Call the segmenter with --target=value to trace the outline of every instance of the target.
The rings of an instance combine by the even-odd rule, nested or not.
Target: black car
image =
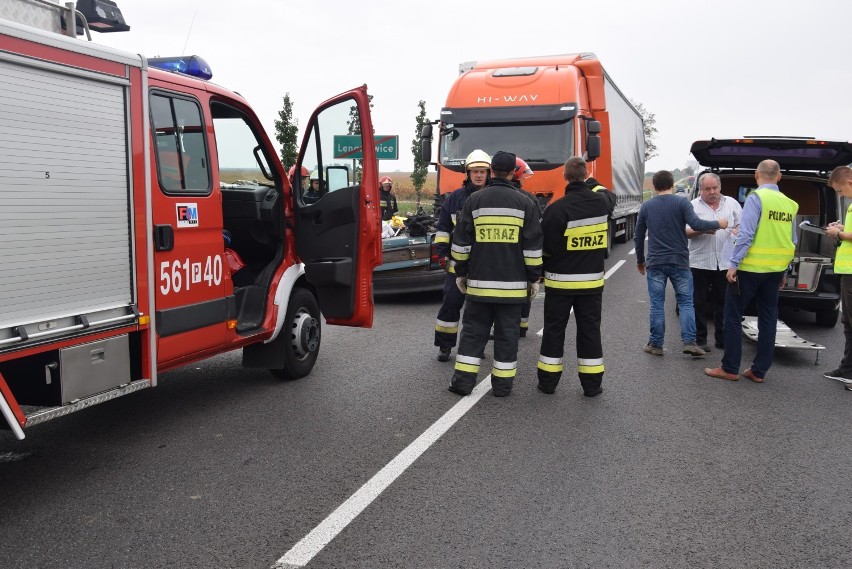
[[[736,199],[743,205],[749,192],[757,188],[753,173],[761,160],[774,159],[781,167],[783,176],[778,186],[784,194],[798,203],[799,209],[795,223],[798,230],[798,244],[785,287],[780,292],[779,305],[814,312],[818,325],[835,326],[839,315],[840,297],[839,277],[832,272],[837,244],[836,240],[818,231],[811,231],[804,222],[809,222],[814,226],[823,226],[839,220],[842,224],[848,203],[826,184],[830,173],[835,167],[852,163],[852,145],[847,142],[836,142],[794,137],[749,137],[740,139],[714,139],[693,142],[691,153],[705,169],[700,173],[713,172],[720,176],[722,194]],[[691,190],[693,198],[698,196],[698,175]]]

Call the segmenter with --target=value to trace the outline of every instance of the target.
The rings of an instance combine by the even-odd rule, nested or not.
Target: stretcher
[[[798,335],[788,326],[782,320],[777,320],[775,348],[783,348],[815,351],[815,365],[819,364],[819,356],[825,346],[806,340]],[[747,316],[742,319],[742,330],[744,335],[749,339],[755,342],[758,340],[758,322],[757,317]]]

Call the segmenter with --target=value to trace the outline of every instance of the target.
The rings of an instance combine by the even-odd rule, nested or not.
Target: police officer
[[[395,196],[392,192],[392,179],[388,176],[383,176],[380,180],[380,206],[382,214],[382,220],[389,221],[398,211],[397,201]]]
[[[467,156],[465,163],[466,177],[462,186],[447,195],[441,207],[436,227],[435,246],[440,266],[447,272],[443,288],[443,302],[436,319],[434,345],[439,347],[438,361],[445,362],[449,360],[452,348],[456,346],[460,315],[465,298],[456,285],[456,278],[453,261],[450,257],[451,236],[459,213],[468,197],[473,193],[485,187],[490,180],[489,173],[491,157],[482,150],[476,149]]]
[[[473,390],[492,324],[494,328],[494,350],[491,382],[493,395],[501,398],[510,394],[517,368],[517,355],[521,309],[527,298],[537,294],[542,262],[542,232],[536,205],[514,188],[511,182],[512,172],[515,166],[515,154],[501,151],[495,154],[491,162],[492,181],[488,186],[468,198],[454,229],[451,249],[459,289],[466,294],[463,325],[453,376],[449,390],[460,395],[467,395]]]
[[[726,292],[724,322],[724,353],[720,367],[704,369],[706,375],[732,381],[738,381],[742,354],[742,330],[741,323],[745,307],[754,299],[757,305],[758,331],[757,352],[751,366],[741,374],[755,383],[763,383],[773,358],[777,327],[779,289],[784,285],[788,267],[794,256],[796,243],[796,226],[794,222],[798,209],[798,203],[781,193],[778,184],[781,178],[780,164],[773,160],[762,160],[756,169],[755,176],[758,188],[750,193],[744,205],[739,230],[726,276],[731,285]]]
[[[604,262],[607,251],[609,203],[604,196],[590,189],[584,181],[586,174],[586,161],[580,157],[572,157],[564,164],[564,178],[568,182],[564,196],[548,206],[543,213],[542,226],[544,237],[544,274],[545,294],[543,335],[537,367],[538,389],[547,394],[554,393],[563,373],[563,358],[566,326],[573,308],[576,326],[577,369],[584,395],[591,397],[601,394],[604,369],[600,329],[604,278]]]
[[[541,218],[541,208],[538,199],[532,194],[522,188],[522,181],[534,175],[534,173],[525,161],[516,156],[516,165],[513,171],[512,180],[513,186],[530,199],[535,204],[539,214],[539,218]],[[526,337],[529,326],[529,317],[531,310],[531,302],[528,298],[522,309],[520,329],[520,337]]]

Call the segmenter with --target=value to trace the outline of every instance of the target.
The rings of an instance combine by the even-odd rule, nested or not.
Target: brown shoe
[[[748,368],[741,374],[745,377],[756,383],[764,383],[764,378],[759,377],[755,375],[751,368]]]
[[[730,381],[738,381],[739,377],[737,374],[733,374],[726,372],[722,367],[717,367],[715,368],[705,368],[704,373],[709,376]]]

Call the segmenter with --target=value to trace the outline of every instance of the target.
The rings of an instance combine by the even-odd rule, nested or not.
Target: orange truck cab
[[[585,156],[589,162],[589,174],[617,196],[617,205],[610,222],[610,240],[630,241],[643,194],[644,160],[644,134],[642,118],[611,80],[593,53],[573,54],[462,63],[459,68],[459,76],[450,89],[439,120],[424,126],[423,159],[435,165],[438,175],[436,195],[439,204],[444,195],[460,187],[465,177],[464,160],[473,149],[481,149],[491,155],[500,150],[511,151],[528,163],[535,174],[523,181],[523,189],[536,195],[543,206],[564,195],[563,164],[571,156]],[[433,163],[431,143],[433,123],[438,125],[438,157]]]
[[[81,40],[62,23],[75,20],[74,7],[29,0],[0,0],[0,108],[4,109],[0,137],[0,327],[0,423],[22,439],[24,428],[157,384],[161,372],[231,350],[243,349],[243,366],[264,368],[281,377],[298,378],[311,372],[320,347],[322,318],[329,324],[370,327],[372,323],[372,271],[381,261],[377,163],[366,86],[358,87],[324,101],[309,119],[295,171],[317,172],[324,192],[320,200],[305,200],[302,180],[290,181],[256,114],[240,95],[209,82],[210,68],[198,57],[150,59]],[[363,129],[363,163],[356,173],[349,160],[336,158],[332,135],[349,133],[353,114]]]

